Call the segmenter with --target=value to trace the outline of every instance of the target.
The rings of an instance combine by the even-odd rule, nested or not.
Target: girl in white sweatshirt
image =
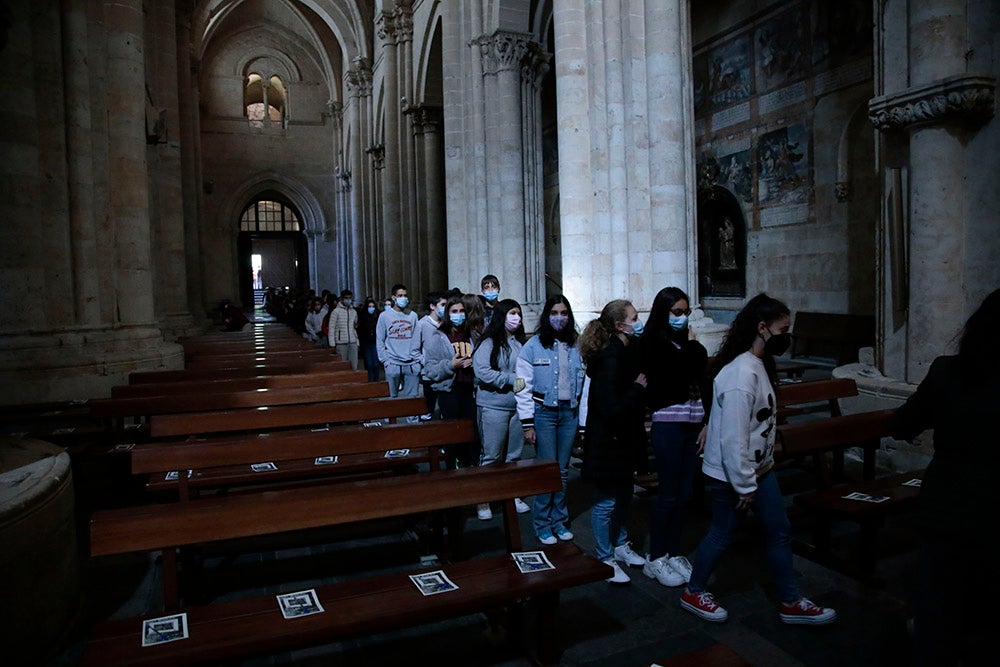
[[[711,494],[712,522],[695,554],[689,583],[681,597],[681,606],[707,621],[722,622],[729,616],[706,589],[708,581],[747,510],[753,510],[765,530],[767,560],[780,597],[779,616],[784,623],[820,625],[832,622],[837,616],[833,609],[819,607],[801,595],[792,565],[790,528],[781,491],[773,471],[776,418],[775,386],[776,378],[774,357],[783,354],[789,346],[790,311],[785,304],[762,293],[749,301],[736,317],[716,357],[714,368],[719,369],[713,384],[707,435],[702,468]]]

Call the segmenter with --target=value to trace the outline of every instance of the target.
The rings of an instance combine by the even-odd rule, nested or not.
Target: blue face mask
[[[669,317],[669,324],[672,329],[677,330],[681,330],[686,326],[688,321],[688,317],[684,315],[680,316],[675,316],[671,314]]]
[[[437,316],[440,320],[444,317],[445,311],[445,307],[443,306],[439,306],[436,311]]]
[[[482,292],[484,297],[488,302],[493,302],[497,300],[499,294],[499,290],[486,290]]]
[[[384,311],[388,311],[392,310],[392,308],[391,304],[385,304],[384,307]]]
[[[367,308],[367,312],[370,314],[374,314],[376,309],[375,308],[374,306],[370,306]]]
[[[396,297],[395,300],[396,305],[401,309],[405,309],[408,306],[409,302],[408,298],[405,295],[400,297]]]
[[[450,313],[449,318],[452,324],[456,326],[461,326],[465,323],[466,319],[466,315],[463,311],[459,313]]]
[[[638,320],[632,324],[632,332],[626,332],[628,336],[634,337],[638,337],[642,334],[644,327],[642,320]]]

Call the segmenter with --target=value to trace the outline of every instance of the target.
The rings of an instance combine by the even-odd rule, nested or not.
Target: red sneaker
[[[836,611],[830,608],[819,607],[805,597],[790,603],[781,603],[779,611],[780,619],[787,624],[799,624],[822,625],[833,622],[836,618]]]
[[[705,620],[712,622],[723,622],[727,620],[729,614],[726,610],[715,603],[712,594],[706,591],[702,592],[694,593],[685,588],[681,596],[681,607],[691,612]]]

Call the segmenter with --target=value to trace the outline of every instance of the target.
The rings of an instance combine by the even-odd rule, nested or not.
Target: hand
[[[707,437],[707,425],[704,425],[700,431],[697,437],[698,451],[698,455],[703,454]]]
[[[640,384],[644,389],[647,385],[647,381],[646,377],[644,373],[640,373],[635,380],[635,384]]]
[[[695,331],[694,328],[689,325],[688,328],[688,337],[689,341],[693,341],[697,340],[697,336]]]
[[[736,506],[736,510],[745,510],[749,509],[753,501],[755,493],[751,492],[747,494],[742,494],[739,496],[739,500]]]
[[[532,445],[536,445],[536,433],[534,427],[526,427],[524,430],[524,438],[525,442]]]

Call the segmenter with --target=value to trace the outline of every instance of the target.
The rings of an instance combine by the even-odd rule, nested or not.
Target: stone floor
[[[817,603],[838,609],[838,622],[826,627],[784,626],[777,617],[759,533],[749,521],[718,569],[712,588],[719,602],[731,612],[725,624],[708,624],[678,607],[679,589],[666,588],[632,568],[632,584],[618,588],[601,582],[564,591],[561,600],[559,630],[564,653],[560,664],[587,666],[647,665],[686,651],[722,642],[756,665],[779,667],[845,665],[860,667],[908,665],[907,586],[913,539],[904,520],[888,526],[878,573],[881,583],[873,588],[796,555],[795,564],[803,592]],[[253,552],[206,559],[210,595],[220,598],[272,591],[292,591],[382,568],[413,567],[425,553],[424,544],[413,531],[390,530],[314,537],[310,545],[278,550],[257,544]],[[521,666],[530,664],[514,642],[503,642],[503,630],[492,628],[483,614],[291,653],[260,657],[241,663],[248,666],[281,665],[358,665],[409,664]],[[85,599],[81,622],[63,651],[48,664],[61,667],[78,664],[87,625],[95,620],[157,612],[160,604],[158,570],[150,560],[141,557],[91,560],[85,569]],[[569,504],[577,543],[591,551],[589,489],[574,466],[569,479]],[[495,553],[503,549],[500,517],[483,523],[469,510],[464,544],[473,552]],[[652,495],[637,487],[629,525],[636,551],[644,551]],[[692,508],[685,536],[686,548],[693,550],[704,531],[709,517],[701,504]],[[529,514],[519,516],[526,550],[535,546]],[[786,493],[799,482],[802,473],[790,469],[781,473]],[[800,537],[808,535],[805,519],[794,519]],[[840,539],[847,548],[853,535],[845,531]]]

